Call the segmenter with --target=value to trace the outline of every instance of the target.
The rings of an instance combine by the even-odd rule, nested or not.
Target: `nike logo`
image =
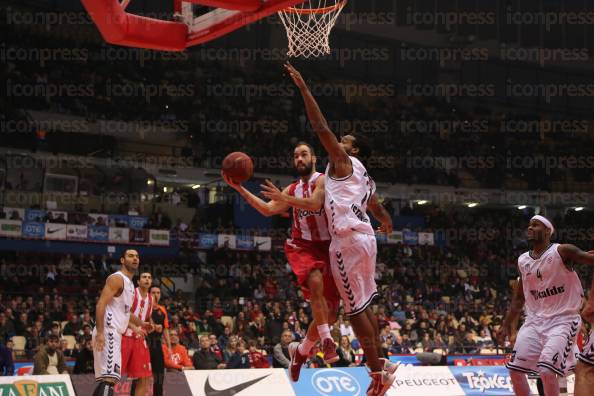
[[[52,234],[54,233],[62,230],[62,228],[56,228],[54,229],[48,228],[47,232],[48,234]]]
[[[260,381],[266,378],[272,374],[270,374],[263,377],[259,378],[240,384],[234,386],[223,390],[217,390],[213,389],[209,382],[209,377],[205,384],[205,388],[204,388],[206,396],[233,396]]]

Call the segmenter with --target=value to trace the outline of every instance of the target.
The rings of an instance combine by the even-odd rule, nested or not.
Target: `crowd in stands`
[[[527,248],[519,233],[517,239],[506,237],[505,228],[521,233],[526,224],[526,216],[512,211],[470,211],[466,214],[434,211],[428,217],[428,224],[438,228],[443,221],[455,221],[458,231],[470,226],[495,230],[497,234],[477,240],[455,241],[447,247],[410,245],[379,245],[376,279],[381,293],[373,308],[381,327],[382,344],[386,353],[403,354],[425,351],[472,354],[487,349],[507,350],[510,345],[498,343],[498,326],[506,309],[510,293],[509,281],[517,276],[515,268],[517,256]],[[178,261],[167,263],[148,257],[143,259],[141,267],[154,272],[155,279],[165,275],[194,276],[195,295],[165,292],[161,303],[167,308],[173,347],[178,351],[167,360],[171,368],[190,367],[265,367],[270,364],[269,354],[274,365],[282,366],[288,340],[302,340],[312,319],[310,307],[303,299],[282,251],[262,252],[245,252],[216,249],[207,253],[204,261],[191,264]],[[49,336],[74,336],[75,345],[62,345],[64,356],[75,358],[87,349],[93,323],[95,302],[105,277],[117,268],[117,262],[109,257],[4,253],[1,261],[0,300],[0,341],[3,345],[14,336],[25,337],[26,342],[20,356],[33,358]],[[341,365],[361,364],[355,357],[360,350],[351,325],[340,309],[331,334],[341,346]],[[558,218],[558,232],[575,225],[574,215]],[[591,272],[577,268],[585,285],[590,284]],[[576,241],[582,249],[591,250],[593,241]],[[323,363],[315,357],[309,363],[314,366]]]

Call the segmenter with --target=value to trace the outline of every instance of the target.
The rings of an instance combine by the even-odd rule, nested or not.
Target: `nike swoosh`
[[[51,234],[62,230],[62,228],[50,229],[49,227],[47,231],[50,235]]]
[[[205,388],[204,388],[206,396],[233,396],[260,381],[266,378],[272,374],[270,374],[263,377],[240,384],[234,386],[230,388],[223,390],[216,390],[212,388],[209,382],[209,377],[205,384]]]

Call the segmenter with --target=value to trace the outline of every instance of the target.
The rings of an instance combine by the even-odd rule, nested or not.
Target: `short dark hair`
[[[131,248],[127,248],[125,249],[124,249],[120,257],[120,259],[125,259],[126,253],[131,250],[137,251],[135,250],[137,249]]]
[[[309,149],[312,156],[316,155],[315,154],[315,151],[313,146],[310,144],[304,141],[300,141],[294,146],[294,150],[295,149],[300,146],[307,146]]]
[[[372,152],[371,146],[368,139],[363,135],[356,133],[350,134],[355,138],[352,144],[355,149],[356,147],[359,151],[357,156],[361,159],[367,160],[371,156]]]
[[[149,291],[149,292],[153,290],[155,288],[159,289],[159,291],[161,291],[160,287],[158,285],[154,285],[154,284],[150,286]]]
[[[59,336],[58,336],[54,334],[51,334],[47,336],[46,341],[46,342],[53,341],[58,341],[60,340]]]

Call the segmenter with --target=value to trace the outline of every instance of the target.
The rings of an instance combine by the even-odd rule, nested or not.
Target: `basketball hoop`
[[[278,13],[283,24],[286,29],[288,41],[288,49],[287,56],[292,57],[305,57],[303,58],[315,57],[330,54],[331,50],[329,42],[329,35],[336,22],[338,16],[346,4],[347,0],[310,0],[305,2],[299,7],[296,6],[287,8]]]

